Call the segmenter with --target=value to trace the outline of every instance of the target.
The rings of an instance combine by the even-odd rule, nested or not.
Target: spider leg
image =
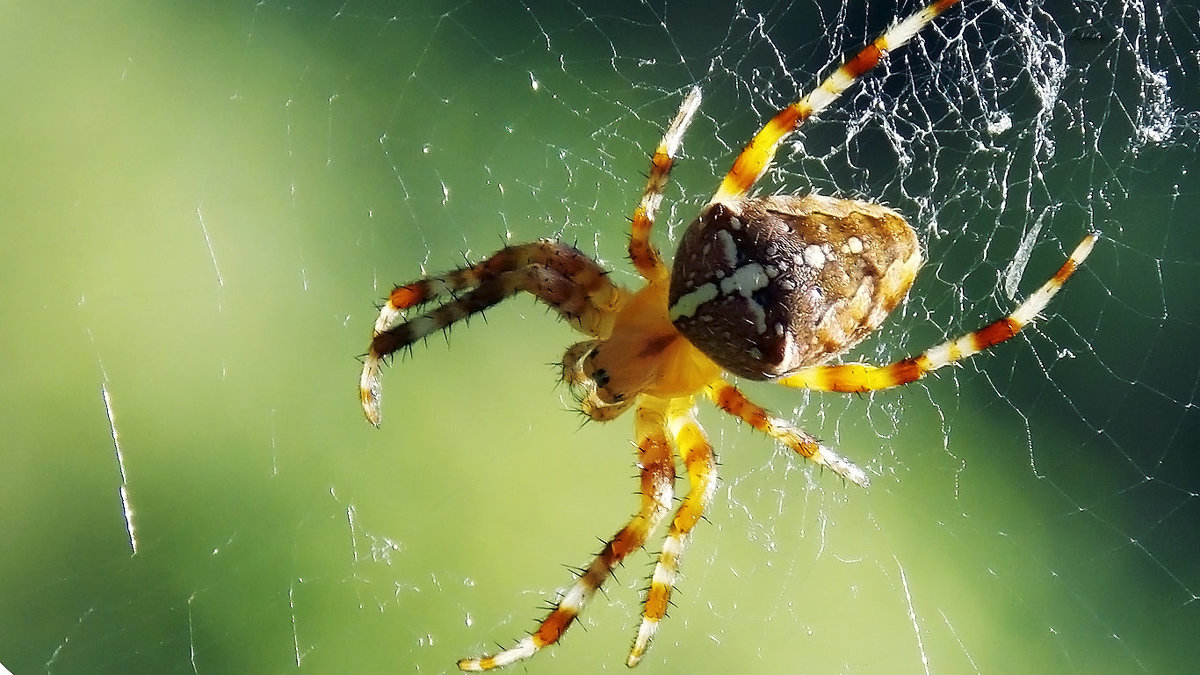
[[[643,195],[633,214],[629,247],[630,259],[642,277],[651,282],[666,280],[668,272],[659,252],[650,241],[649,236],[663,198],[663,190],[666,184],[684,133],[699,105],[701,97],[699,88],[693,88],[685,98],[676,116],[669,126],[651,159],[651,166]]]
[[[680,561],[689,543],[692,530],[703,516],[711,501],[717,485],[716,459],[711,445],[694,415],[693,401],[690,397],[682,400],[685,404],[668,412],[667,424],[688,472],[690,489],[674,515],[653,573],[644,604],[643,619],[627,661],[627,666],[634,667],[644,655],[657,631],[660,620],[665,616],[677,575]]]
[[[482,279],[475,288],[423,314],[374,335],[365,359],[360,381],[360,400],[368,421],[378,426],[380,418],[381,376],[383,358],[459,321],[493,306],[520,291],[526,291],[554,309],[576,329],[592,335],[605,335],[611,331],[615,313],[606,306],[597,304],[586,284],[582,284],[558,269],[534,263],[518,269],[507,270]],[[602,297],[619,298],[620,290],[603,276],[592,278],[603,290]],[[397,288],[400,292],[415,285]]]
[[[774,438],[804,457],[818,464],[829,468],[843,478],[863,487],[869,487],[869,479],[862,469],[819,442],[815,437],[783,420],[771,416],[765,409],[749,400],[741,391],[731,384],[722,380],[717,380],[706,387],[706,394],[718,408],[741,419],[756,429]]]
[[[673,485],[676,475],[673,455],[666,435],[666,424],[662,405],[652,400],[638,408],[635,424],[638,447],[638,465],[641,471],[641,507],[629,522],[608,541],[589,566],[559,600],[556,606],[532,634],[522,639],[514,646],[493,655],[458,661],[458,667],[465,671],[480,671],[501,667],[532,656],[543,648],[558,641],[578,616],[590,599],[627,555],[643,546],[648,536],[665,518],[673,497]]]
[[[968,357],[1015,336],[1021,329],[1036,319],[1067,280],[1086,259],[1098,238],[1098,233],[1090,233],[1085,237],[1055,274],[1010,314],[976,331],[933,347],[917,356],[906,358],[886,366],[877,366],[861,363],[809,366],[776,381],[791,387],[843,392],[865,392],[902,385],[922,378],[929,372]]]
[[[936,0],[927,6],[894,25],[828,76],[818,87],[797,101],[779,111],[755,136],[739,155],[714,196],[711,202],[730,202],[743,198],[769,167],[781,141],[811,116],[821,112],[864,74],[878,64],[886,52],[904,45],[943,11],[956,4],[960,0]]]
[[[452,295],[477,287],[486,281],[503,273],[532,265],[538,265],[552,269],[570,278],[585,291],[598,307],[617,309],[622,299],[621,290],[607,278],[607,272],[596,262],[572,246],[550,239],[543,239],[538,241],[504,248],[480,262],[436,276],[422,279],[394,288],[382,308],[373,332],[376,336],[398,324],[403,318],[403,311],[429,303],[447,294]]]

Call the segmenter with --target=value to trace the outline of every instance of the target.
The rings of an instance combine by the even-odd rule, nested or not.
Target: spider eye
[[[779,195],[709,205],[685,231],[676,253],[670,287],[669,310],[672,323],[691,342],[730,373],[752,379],[773,379],[844,352],[878,327],[889,312],[904,298],[920,265],[921,255],[916,235],[902,217],[888,208],[873,204],[816,195]]]

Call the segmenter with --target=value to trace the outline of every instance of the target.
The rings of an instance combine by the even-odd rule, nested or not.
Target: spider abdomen
[[[845,352],[879,326],[905,296],[923,259],[915,233],[899,214],[880,205],[813,194],[803,196],[781,195],[710,204],[684,233],[675,256],[669,296],[670,319],[678,330],[692,343],[730,373],[752,379],[772,379]]]

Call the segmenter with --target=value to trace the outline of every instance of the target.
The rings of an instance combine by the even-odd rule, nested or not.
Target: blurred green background
[[[630,419],[581,426],[551,366],[574,335],[524,297],[419,348],[386,372],[383,429],[362,422],[354,387],[377,303],[393,284],[473,260],[510,241],[563,236],[636,283],[623,258],[626,222],[651,148],[688,85],[706,90],[657,236],[665,248],[709,194],[739,147],[771,110],[806,88],[819,71],[913,5],[813,3],[267,2],[9,2],[0,4],[0,282],[7,293],[0,315],[0,659],[12,673],[202,672],[452,672],[454,661],[525,634],[555,593],[635,508]],[[748,393],[834,444],[874,474],[870,492],[823,475],[707,408],[701,415],[722,457],[722,488],[685,561],[675,608],[639,672],[1186,672],[1200,662],[1200,462],[1196,459],[1200,258],[1196,6],[1097,4],[1092,16],[970,3],[947,14],[938,29],[804,133],[805,148],[788,148],[764,190],[816,188],[884,200],[911,216],[931,259],[907,307],[863,353],[890,360],[976,326],[1012,305],[1000,282],[1011,271],[1023,297],[1052,272],[1087,227],[1107,236],[1037,330],[926,383],[870,397],[818,396],[749,384]],[[634,555],[563,642],[520,668],[527,673],[623,671],[651,555]],[[1028,232],[1034,249],[1025,272],[1008,264]],[[969,106],[988,102],[1009,115],[979,118]],[[1018,24],[1038,27],[1029,45],[1009,36]],[[1029,63],[1030,45],[1046,43],[1045,62]]]

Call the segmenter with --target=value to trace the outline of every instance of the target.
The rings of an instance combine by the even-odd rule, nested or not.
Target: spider
[[[713,197],[682,235],[670,269],[649,237],[683,135],[701,101],[698,88],[687,95],[653,155],[645,189],[632,218],[629,258],[646,284],[634,292],[615,283],[601,265],[572,246],[546,239],[507,247],[475,264],[394,288],[380,311],[360,380],[360,399],[368,421],[380,423],[381,365],[387,356],[524,290],[547,305],[587,338],[566,349],[561,374],[588,418],[606,422],[633,408],[641,492],[640,508],[580,573],[535,631],[501,652],[457,662],[462,671],[488,670],[517,662],[558,641],[619,563],[644,544],[671,511],[678,453],[691,487],[673,514],[645,595],[643,616],[626,664],[633,667],[642,659],[664,618],[681,559],[692,534],[714,495],[717,479],[714,449],[695,416],[699,396],[853,484],[868,487],[868,474],[806,432],[750,401],[727,377],[773,381],[789,387],[841,392],[867,392],[902,385],[1010,338],[1036,317],[1089,253],[1099,234],[1089,233],[1052,277],[1010,314],[974,332],[885,366],[856,363],[824,364],[868,336],[905,297],[923,260],[916,233],[899,214],[881,205],[814,194],[753,196],[749,192],[768,168],[781,141],[809,117],[825,108],[892,49],[900,47],[957,0],[937,0],[895,25],[836,70],[817,89],[775,114],[738,156]],[[410,318],[404,312],[437,301],[442,304]]]

